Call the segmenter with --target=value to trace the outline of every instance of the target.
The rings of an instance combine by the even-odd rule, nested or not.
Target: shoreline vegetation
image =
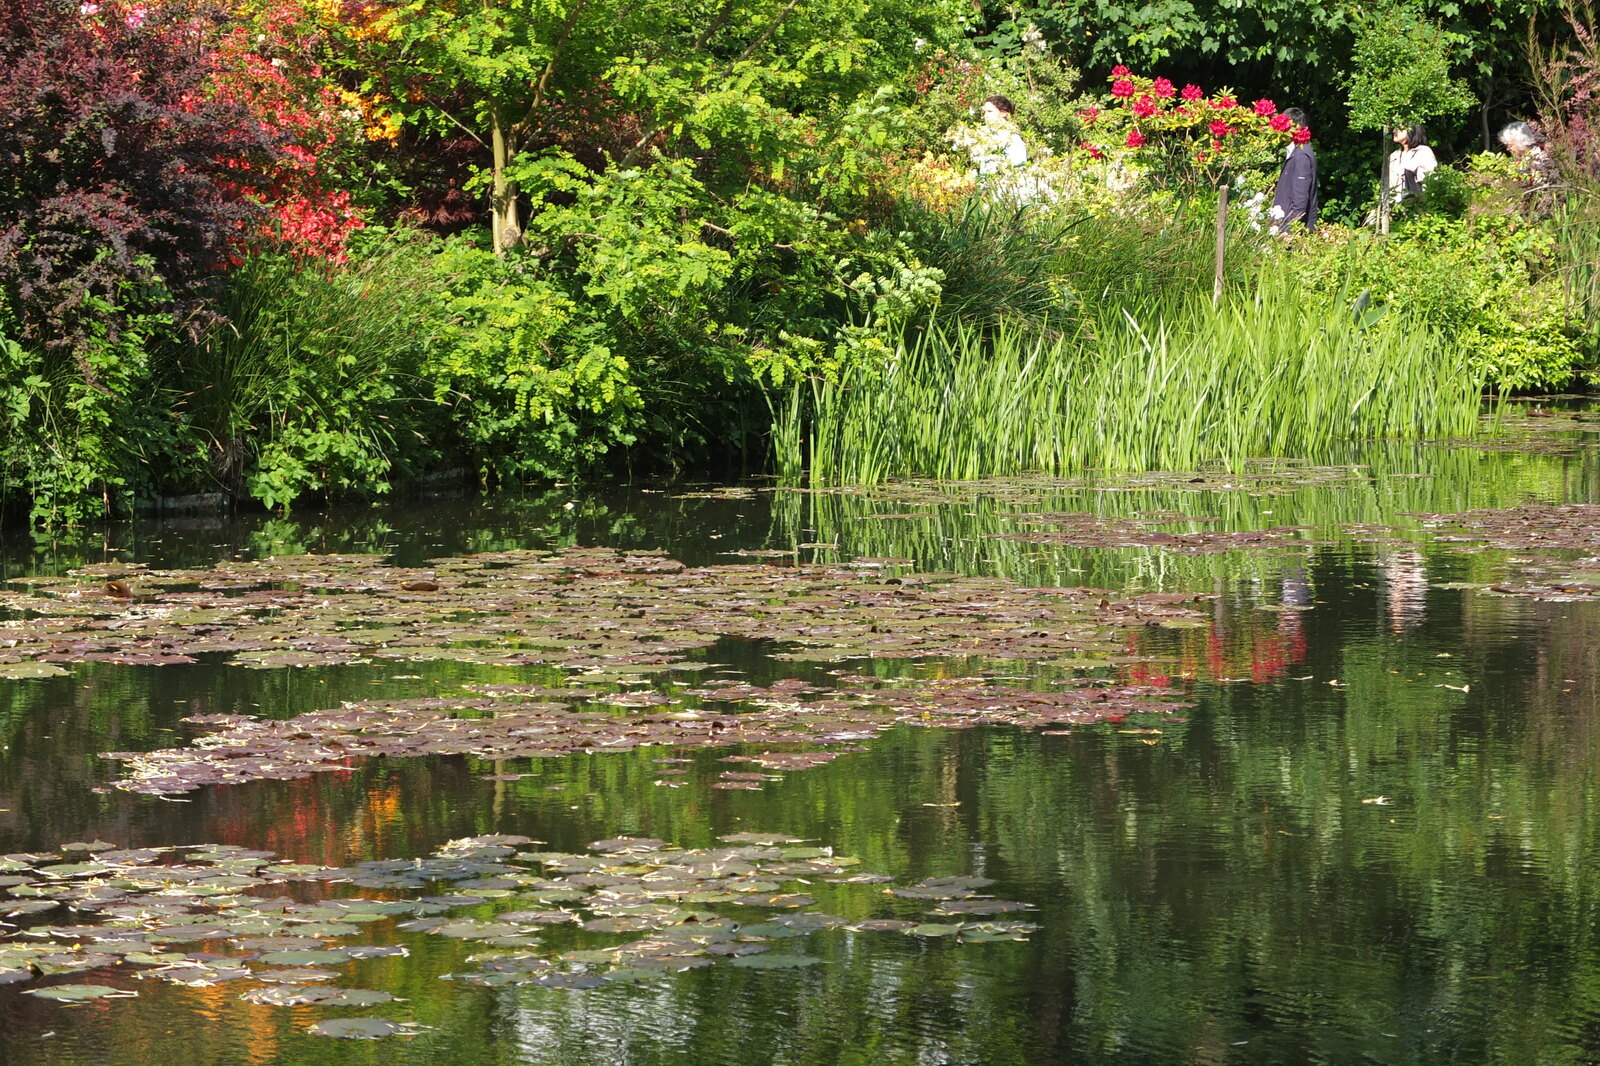
[[[1370,17],[1335,3],[1324,33],[1355,48],[1345,70],[1303,55],[1277,70],[1236,57],[1232,88],[1190,51],[1139,57],[1137,26],[1099,26],[1097,40],[1123,40],[1117,63],[1021,7],[972,20],[963,5],[886,1],[809,13],[761,3],[727,43],[705,45],[716,15],[647,2],[616,18],[596,10],[487,11],[468,27],[430,10],[248,2],[232,17],[191,0],[76,5],[0,0],[0,108],[18,117],[0,136],[11,172],[0,201],[0,523],[50,528],[121,516],[144,504],[188,496],[284,510],[306,501],[372,498],[444,475],[490,488],[629,473],[770,473],[793,485],[1238,465],[1255,456],[1313,454],[1344,441],[1468,436],[1478,429],[1483,397],[1583,385],[1600,369],[1600,64],[1592,9],[1574,2],[1535,4],[1535,46],[1417,12]],[[1364,130],[1425,119],[1445,136],[1425,193],[1394,205],[1385,235],[1358,224],[1381,195]],[[1531,86],[1502,105],[1536,119],[1544,140],[1537,159],[1482,152],[1488,91],[1449,74],[1489,55],[1526,73]],[[1286,240],[1270,234],[1264,207],[1286,145],[1310,137],[1324,162],[1324,224]],[[1031,161],[996,172],[977,105],[1003,95]],[[1359,66],[1394,39],[1430,50],[1403,85]],[[1329,102],[1301,128],[1279,109],[1290,83]]]

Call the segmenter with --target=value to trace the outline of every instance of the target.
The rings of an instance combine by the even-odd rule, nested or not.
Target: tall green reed
[[[1232,294],[1214,309],[1207,295],[1192,291],[1139,314],[1116,305],[1087,309],[1076,330],[1056,335],[1001,326],[984,332],[957,322],[935,327],[904,344],[888,366],[851,368],[837,381],[812,383],[808,475],[820,483],[872,483],[903,474],[962,479],[1035,471],[1187,469],[1216,462],[1236,464],[1251,456],[1308,456],[1349,439],[1463,436],[1477,426],[1480,384],[1461,358],[1431,332],[1396,320],[1369,324],[1339,300],[1306,297],[1284,278],[1264,273],[1250,292]]]
[[[204,452],[211,476],[227,491],[248,492],[269,505],[286,504],[299,494],[336,488],[383,491],[398,449],[397,424],[416,425],[415,418],[395,418],[397,407],[423,402],[427,390],[415,373],[427,336],[421,322],[434,297],[425,263],[411,248],[384,247],[346,264],[309,263],[277,255],[254,256],[233,273],[218,310],[224,316],[197,344],[178,347],[166,359],[161,380]]]
[[[1556,267],[1562,278],[1569,319],[1592,337],[1600,337],[1600,203],[1592,193],[1575,197],[1558,209],[1552,220],[1555,238]]]

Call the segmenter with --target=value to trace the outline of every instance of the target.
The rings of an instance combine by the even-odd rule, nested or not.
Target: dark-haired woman
[[[974,161],[980,174],[989,175],[999,173],[1004,169],[1024,166],[1029,160],[1027,148],[1014,123],[1015,105],[1006,96],[996,95],[986,99],[980,107],[986,134],[972,150]]]
[[[1393,132],[1393,140],[1398,147],[1389,157],[1389,184],[1393,201],[1397,203],[1412,195],[1421,194],[1426,177],[1439,166],[1434,153],[1428,145],[1424,127],[1419,124],[1404,128],[1396,128]]]

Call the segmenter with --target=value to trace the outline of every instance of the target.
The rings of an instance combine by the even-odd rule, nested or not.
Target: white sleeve
[[[1419,182],[1425,181],[1427,175],[1437,168],[1438,162],[1431,148],[1423,145],[1417,149],[1413,158],[1413,170]]]

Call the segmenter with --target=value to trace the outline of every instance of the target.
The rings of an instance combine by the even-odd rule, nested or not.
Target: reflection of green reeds
[[[1344,450],[1342,471],[1291,464],[1252,464],[1243,478],[1208,477],[1206,484],[1189,484],[1185,475],[1156,478],[1025,479],[962,483],[899,482],[885,490],[778,490],[774,495],[774,543],[797,547],[802,543],[832,544],[837,548],[814,550],[819,562],[859,557],[908,558],[921,570],[990,574],[1024,582],[1151,590],[1201,589],[1220,579],[1259,578],[1276,573],[1297,543],[1293,538],[1277,550],[1188,555],[1158,546],[1115,549],[1062,546],[1007,539],[1006,535],[1057,528],[1037,517],[1055,512],[1087,512],[1111,520],[1186,515],[1216,521],[1163,521],[1149,528],[1173,534],[1302,527],[1305,546],[1345,540],[1354,526],[1381,538],[1384,525],[1415,531],[1417,515],[1515,506],[1531,501],[1587,500],[1593,495],[1599,456],[1587,451],[1577,463],[1568,457],[1381,442]]]
[[[1236,464],[1253,455],[1312,455],[1344,441],[1380,437],[1414,438],[1472,433],[1478,413],[1479,385],[1460,357],[1429,332],[1391,323],[1364,329],[1340,303],[1317,302],[1267,275],[1252,296],[1233,299],[1214,311],[1209,300],[1193,294],[1141,319],[1119,308],[1101,313],[1074,335],[1047,337],[1004,328],[983,336],[958,324],[933,330],[906,346],[886,369],[860,368],[814,388],[810,470],[812,483],[871,484],[899,474],[959,479],[1017,473],[1190,468],[1211,462]]]

